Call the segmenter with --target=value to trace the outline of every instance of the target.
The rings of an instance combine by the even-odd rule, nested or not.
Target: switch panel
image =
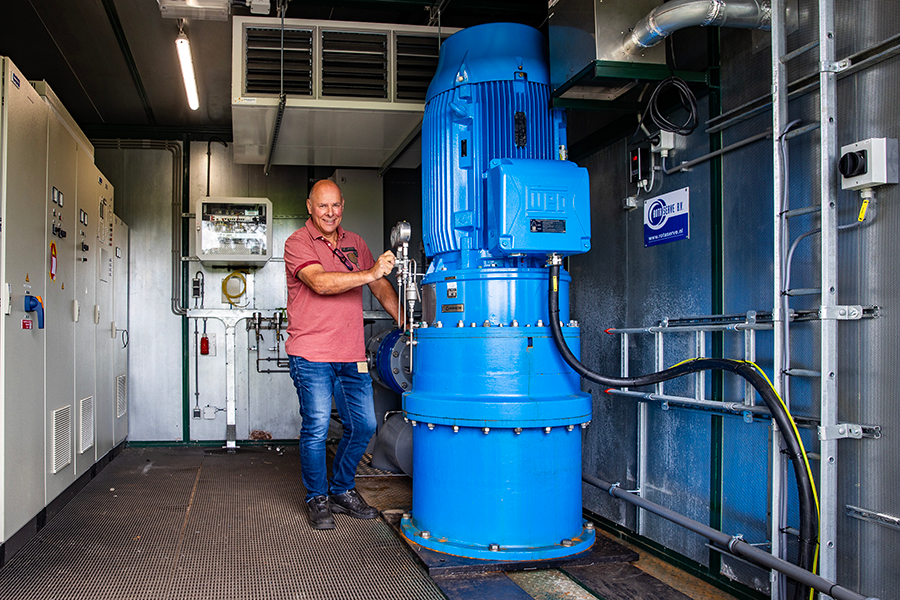
[[[900,163],[898,157],[898,140],[890,138],[872,138],[842,147],[840,161],[838,167],[842,177],[842,189],[853,190],[859,190],[899,182]]]

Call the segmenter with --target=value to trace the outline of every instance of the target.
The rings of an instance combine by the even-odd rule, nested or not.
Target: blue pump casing
[[[580,390],[580,379],[559,356],[546,323],[549,317],[547,255],[585,253],[590,247],[589,181],[586,169],[561,159],[566,154],[565,114],[549,107],[549,74],[544,37],[536,30],[522,25],[501,23],[477,26],[454,34],[442,46],[437,72],[428,90],[422,133],[423,235],[427,256],[434,257],[423,280],[423,325],[415,333],[413,389],[404,395],[404,413],[413,425],[413,510],[401,525],[407,539],[437,551],[474,558],[527,560],[564,557],[589,549],[595,533],[581,518],[581,434],[592,412],[591,397]],[[564,271],[559,280],[560,316],[568,345],[580,348],[580,329],[569,320],[568,289],[570,278]]]

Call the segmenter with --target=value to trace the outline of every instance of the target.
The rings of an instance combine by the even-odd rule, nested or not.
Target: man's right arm
[[[308,287],[318,294],[323,295],[336,295],[357,287],[371,283],[382,278],[393,270],[395,256],[389,251],[379,256],[372,268],[362,271],[340,272],[326,272],[320,263],[308,264],[296,274]]]

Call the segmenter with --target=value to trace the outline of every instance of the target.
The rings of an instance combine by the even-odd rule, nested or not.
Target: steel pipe
[[[617,484],[612,484],[590,475],[583,474],[581,480],[617,498],[623,500],[679,525],[710,540],[728,553],[748,560],[762,567],[776,570],[796,581],[809,586],[837,600],[875,600],[861,595],[793,564],[778,558],[746,542],[738,535],[729,535],[620,488]]]
[[[630,55],[635,55],[657,44],[675,31],[693,26],[717,26],[769,30],[771,20],[771,11],[769,2],[765,0],[672,0],[654,9],[637,23],[626,36],[623,45],[623,50]]]

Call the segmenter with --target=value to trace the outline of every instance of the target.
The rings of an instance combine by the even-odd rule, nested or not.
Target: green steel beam
[[[724,207],[723,157],[719,154],[710,161],[711,245],[711,310],[713,315],[724,314]],[[723,522],[724,496],[724,417],[714,415],[711,419],[710,459],[710,526],[721,531]],[[720,83],[720,40],[718,28],[710,28],[707,33],[709,62],[709,118],[714,118],[722,113],[722,103]],[[722,371],[713,371],[711,382],[711,400],[724,401],[724,375]],[[724,357],[724,333],[720,331],[711,333],[711,356],[717,358]],[[717,574],[721,572],[721,553],[710,549],[709,554],[710,570]],[[722,148],[723,142],[721,131],[709,135],[709,151],[714,152]]]
[[[562,97],[567,91],[576,86],[597,86],[612,87],[616,84],[629,81],[644,82],[659,82],[671,76],[676,76],[687,82],[708,85],[707,73],[701,72],[673,70],[662,64],[638,63],[596,60],[590,63],[577,74],[555,90],[552,94],[554,98]]]
[[[185,443],[190,443],[190,350],[189,325],[187,316],[181,316],[182,326],[182,427],[183,431],[182,438]],[[183,150],[182,214],[190,212],[190,139],[186,134],[183,138]],[[182,246],[180,250],[182,256],[186,256],[189,252],[189,232],[187,220],[182,218],[181,222],[182,236]],[[188,272],[182,263],[180,280],[182,292],[188,289]],[[188,305],[182,295],[182,306]]]

